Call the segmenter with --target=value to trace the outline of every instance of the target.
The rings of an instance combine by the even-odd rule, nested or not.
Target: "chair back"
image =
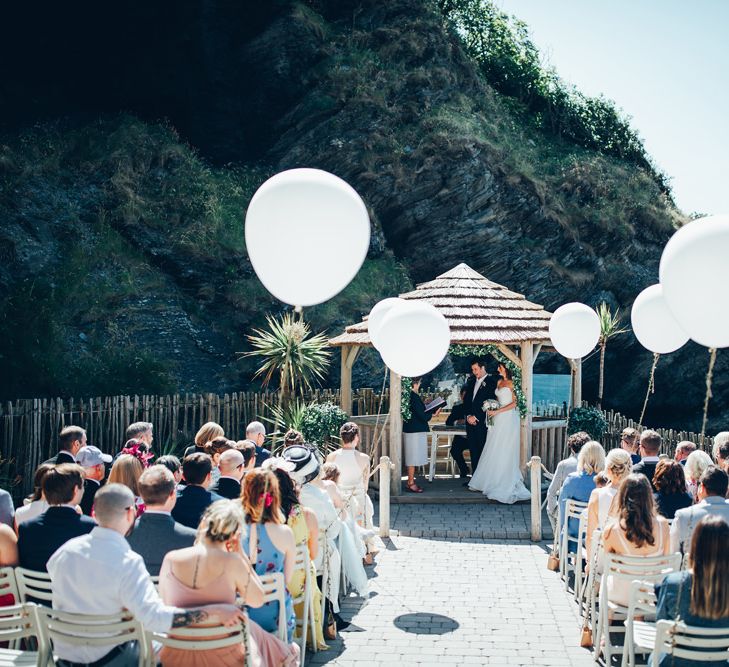
[[[37,637],[40,646],[42,637],[39,627],[34,604],[17,604],[12,606],[0,607],[0,642],[9,642],[30,637]]]
[[[172,629],[169,633],[146,632],[148,642],[153,641],[171,648],[193,651],[203,651],[239,645],[246,647],[245,656],[245,667],[251,667],[250,648],[251,644],[247,622],[241,622],[231,626],[220,625],[201,627],[181,627]]]
[[[50,575],[46,572],[36,571],[20,567],[15,567],[15,575],[19,596],[19,601],[23,603],[31,601],[35,602],[41,601],[50,605],[52,601],[52,592]]]
[[[631,583],[636,580],[646,583],[660,583],[666,575],[679,569],[681,561],[681,555],[677,553],[667,555],[651,556],[628,556],[611,553],[604,553],[604,581],[610,576],[614,579],[624,580]]]
[[[565,504],[565,522],[567,522],[570,518],[578,520],[580,519],[583,513],[587,508],[588,503],[572,499],[568,499]]]
[[[15,574],[15,569],[11,567],[2,567],[0,570],[0,595],[12,595],[16,604],[20,602],[19,594]]]
[[[296,625],[298,632],[297,642],[300,648],[300,661],[303,666],[304,662],[312,601],[311,569],[310,566],[311,561],[307,544],[305,543],[297,546],[294,568],[295,572],[302,571],[304,575],[304,585],[301,594],[292,599],[293,606],[302,605],[300,614],[296,613]]]
[[[629,597],[629,618],[633,618],[636,614],[643,616],[655,613],[657,598],[655,591],[655,583],[651,581],[632,580]]]
[[[264,597],[263,604],[276,601],[279,603],[278,625],[276,634],[282,641],[287,642],[287,625],[285,607],[285,585],[283,573],[277,572],[259,576],[264,592]]]
[[[709,628],[690,626],[676,621],[661,620],[656,623],[656,635],[654,649],[654,655],[667,654],[683,660],[688,660],[700,662],[721,662],[729,660],[729,628]]]
[[[144,667],[148,661],[147,643],[141,625],[130,612],[124,610],[114,614],[97,615],[68,612],[37,605],[36,610],[38,617],[40,630],[46,642],[52,644],[57,641],[76,646],[87,647],[107,647],[111,649],[115,646],[136,640],[139,645],[139,666]]]

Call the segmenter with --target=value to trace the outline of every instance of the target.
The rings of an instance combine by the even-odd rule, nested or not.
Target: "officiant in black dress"
[[[471,360],[471,376],[467,383],[463,403],[463,409],[466,421],[466,448],[470,450],[472,472],[476,469],[485,444],[488,429],[487,418],[482,406],[485,401],[494,399],[497,382],[495,375],[487,373],[485,361],[479,358]],[[462,466],[456,458],[462,478],[468,471],[461,451],[460,456],[463,461]]]

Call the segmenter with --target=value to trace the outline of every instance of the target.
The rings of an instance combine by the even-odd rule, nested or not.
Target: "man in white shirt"
[[[559,462],[549,486],[547,493],[547,513],[554,532],[557,526],[559,502],[559,495],[563,484],[568,475],[577,471],[577,456],[584,445],[592,439],[590,435],[584,431],[580,431],[569,436],[567,440],[567,445],[571,456]]]
[[[52,608],[73,613],[103,615],[116,613],[127,608],[148,630],[166,632],[172,628],[204,623],[231,625],[243,617],[242,611],[233,605],[224,604],[185,609],[165,605],[153,585],[141,556],[132,551],[124,536],[128,533],[135,520],[136,511],[134,497],[130,489],[122,484],[109,484],[98,491],[95,500],[95,514],[99,525],[87,535],[70,540],[55,552],[47,564],[52,582]],[[60,665],[93,663],[104,658],[106,667],[125,667],[138,664],[138,647],[132,643],[110,648],[103,646],[76,646],[57,641],[54,646],[55,652],[61,660]]]
[[[718,515],[729,523],[729,503],[725,499],[726,494],[729,487],[729,477],[721,468],[714,466],[709,466],[701,476],[697,493],[698,503],[690,507],[677,510],[670,531],[671,552],[687,553],[690,549],[691,541],[694,529],[704,516],[711,515]]]

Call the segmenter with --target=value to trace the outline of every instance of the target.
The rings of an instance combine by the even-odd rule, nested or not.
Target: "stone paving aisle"
[[[352,619],[352,626],[325,652],[307,655],[308,665],[376,666],[381,665],[473,665],[590,667],[594,664],[590,652],[579,648],[579,623],[576,606],[566,593],[557,574],[546,570],[546,547],[523,540],[485,540],[473,538],[422,538],[394,536],[378,556],[371,583],[370,598],[365,601],[351,597],[343,603],[343,616]]]

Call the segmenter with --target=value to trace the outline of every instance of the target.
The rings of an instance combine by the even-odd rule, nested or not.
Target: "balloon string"
[[[655,387],[655,370],[660,357],[660,353],[654,353],[653,363],[651,368],[648,386],[642,410],[638,423],[641,427],[643,425],[643,421],[645,414],[650,395],[654,393]]]
[[[302,306],[295,306],[294,311],[299,317],[299,323],[303,323],[304,319],[303,308]]]
[[[716,348],[710,348],[710,359],[706,377],[706,392],[704,404],[702,428],[700,438],[701,445],[703,445],[705,436],[707,423],[709,402],[712,396],[712,387],[713,371],[716,359],[717,352]]]

